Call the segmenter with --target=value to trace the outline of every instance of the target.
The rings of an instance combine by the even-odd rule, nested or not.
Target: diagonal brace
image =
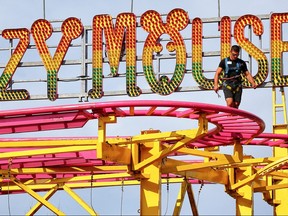
[[[57,215],[64,215],[66,214],[55,207],[55,206],[50,203],[45,199],[38,194],[27,186],[22,183],[17,179],[13,177],[10,177],[10,178],[14,183],[25,191],[29,194],[34,198],[44,205],[54,213]]]

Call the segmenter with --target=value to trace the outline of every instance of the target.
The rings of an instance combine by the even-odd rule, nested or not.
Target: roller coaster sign
[[[186,67],[186,47],[180,31],[186,28],[190,21],[192,25],[191,39],[192,47],[192,76],[202,89],[213,89],[213,80],[205,77],[202,70],[202,29],[203,23],[200,18],[189,19],[187,12],[182,9],[173,9],[167,16],[165,23],[159,13],[153,10],[146,11],[140,18],[140,25],[148,34],[143,47],[142,64],[145,77],[153,92],[162,95],[168,95],[174,92],[182,82]],[[59,69],[72,41],[82,35],[84,27],[78,18],[70,17],[61,24],[61,38],[53,57],[51,55],[46,40],[52,35],[53,29],[50,22],[44,19],[39,19],[33,23],[30,30],[25,28],[13,29],[6,29],[2,31],[2,37],[6,39],[20,39],[0,78],[0,100],[25,100],[30,98],[29,92],[25,89],[17,89],[9,90],[8,86],[21,60],[30,44],[30,34],[33,37],[35,44],[47,73],[47,98],[52,101],[58,98],[57,82]],[[125,37],[126,61],[126,89],[127,95],[134,97],[141,95],[141,89],[137,86],[136,63],[136,16],[132,13],[122,13],[117,16],[115,26],[110,15],[94,15],[92,30],[92,86],[87,95],[93,99],[99,99],[104,95],[103,88],[103,35],[107,45],[106,50],[112,76],[117,76],[123,40]],[[268,61],[266,55],[250,41],[245,37],[244,29],[248,24],[252,27],[255,35],[262,36],[264,29],[262,21],[256,15],[244,15],[235,20],[233,36],[236,42],[250,55],[258,62],[258,71],[254,78],[257,84],[261,85],[268,76]],[[282,54],[288,51],[288,42],[282,41],[282,24],[288,21],[288,13],[273,13],[270,17],[270,24],[271,48],[270,52],[271,62],[271,81],[274,86],[288,86],[288,76],[283,75]],[[176,63],[171,80],[166,76],[156,77],[153,70],[153,53],[162,51],[162,46],[159,42],[159,37],[167,33],[172,40],[165,46],[169,52],[176,52]],[[230,51],[232,26],[230,17],[225,16],[220,19],[220,52],[221,58],[228,56]],[[244,86],[249,87],[249,82],[245,81]]]

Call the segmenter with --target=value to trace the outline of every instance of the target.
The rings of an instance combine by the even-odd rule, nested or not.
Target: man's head
[[[231,48],[230,55],[230,59],[232,60],[236,60],[238,58],[239,54],[241,48],[237,45],[233,45]]]

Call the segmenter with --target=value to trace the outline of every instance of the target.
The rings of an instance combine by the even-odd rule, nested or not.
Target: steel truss
[[[265,123],[258,117],[245,111],[216,105],[188,102],[167,101],[118,101],[99,103],[93,103],[4,111],[0,112],[0,134],[24,133],[59,129],[82,128],[90,120],[98,120],[98,134],[94,137],[28,138],[2,138],[0,144],[0,168],[1,194],[27,193],[39,202],[26,214],[35,214],[43,205],[57,215],[65,215],[62,211],[48,201],[59,190],[64,190],[91,215],[97,215],[96,211],[83,200],[74,190],[81,188],[112,186],[140,185],[140,215],[161,215],[161,184],[172,183],[181,183],[178,197],[175,202],[174,215],[180,214],[185,195],[187,192],[193,215],[198,215],[191,184],[199,184],[199,182],[221,184],[225,186],[225,192],[234,198],[236,204],[235,215],[253,215],[253,193],[262,193],[265,201],[277,208],[277,214],[287,214],[287,199],[285,194],[275,193],[281,189],[287,190],[287,155],[276,155],[265,158],[255,158],[243,155],[243,145],[268,146],[287,151],[288,134],[282,134],[264,133]],[[108,124],[117,124],[118,118],[135,118],[135,124],[140,117],[156,119],[166,118],[196,121],[198,126],[194,128],[188,125],[187,129],[171,131],[146,130],[135,136],[122,136],[112,137],[106,136]],[[232,155],[219,152],[219,146],[233,146],[234,150]],[[203,160],[184,159],[178,156],[195,156],[203,158]],[[43,196],[39,195],[40,190],[47,193]]]

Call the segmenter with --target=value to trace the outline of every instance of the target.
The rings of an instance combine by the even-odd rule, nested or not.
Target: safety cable
[[[94,212],[95,212],[93,205],[93,190],[92,192],[93,186],[93,171],[91,174],[90,189],[90,205]]]
[[[8,193],[7,197],[8,207],[9,216],[11,216],[10,201],[10,182],[11,172],[12,158],[9,158],[8,165],[8,179],[9,177],[8,182]]]
[[[201,185],[198,192],[198,195],[196,207],[198,208],[199,199],[201,191],[204,185],[204,181],[201,181]]]
[[[168,212],[169,200],[169,174],[167,174],[166,186],[167,194],[166,204],[166,208],[164,216],[166,216],[167,212]]]
[[[121,191],[121,196],[120,211],[120,215],[122,216],[123,204],[124,190],[124,180],[122,177]]]

